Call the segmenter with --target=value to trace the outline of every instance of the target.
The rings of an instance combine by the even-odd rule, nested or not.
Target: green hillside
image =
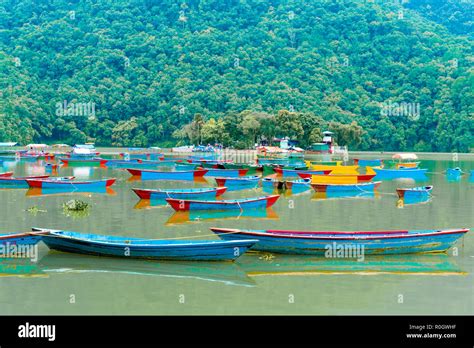
[[[322,130],[327,128],[338,132],[337,143],[361,150],[466,151],[473,147],[474,121],[472,27],[472,1],[438,1],[444,5],[433,9],[432,1],[411,1],[402,5],[395,1],[371,1],[195,0],[191,1],[123,0],[42,1],[32,0],[4,0],[0,5],[0,141],[77,143],[93,140],[98,145],[136,146],[167,145],[179,143],[220,141],[229,146],[245,147],[261,138],[288,135],[298,139],[303,146],[320,139]]]

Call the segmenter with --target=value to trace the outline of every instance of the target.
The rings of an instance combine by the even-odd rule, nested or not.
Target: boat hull
[[[132,189],[141,199],[154,200],[164,200],[168,198],[181,199],[214,199],[222,194],[226,191],[227,187],[218,187],[216,188],[203,189],[175,190],[158,190],[136,189]]]
[[[132,176],[139,177],[143,180],[168,180],[187,181],[191,181],[197,178],[203,177],[207,172],[207,170],[200,170],[180,171],[168,172],[164,171],[144,170],[128,168],[127,169]]]
[[[174,210],[178,211],[201,210],[233,210],[256,209],[265,209],[271,207],[279,199],[279,195],[268,196],[249,199],[214,201],[181,200],[177,199],[166,199],[166,200]]]
[[[375,182],[355,184],[324,184],[316,183],[311,185],[316,192],[353,192],[351,191],[360,192],[372,192],[379,186],[381,182]]]
[[[224,240],[235,240],[252,238],[259,241],[251,248],[255,250],[278,253],[293,254],[326,255],[328,250],[347,246],[358,250],[362,250],[365,255],[422,253],[431,252],[445,252],[461,237],[468,231],[467,229],[436,231],[412,231],[397,233],[368,235],[361,232],[345,235],[331,235],[329,231],[324,234],[317,234],[313,232],[297,232],[293,234],[286,232],[272,231],[272,234],[265,231],[210,228]],[[310,233],[305,235],[302,233]]]
[[[84,192],[88,190],[93,191],[99,189],[104,189],[111,186],[115,183],[116,179],[112,178],[113,179],[108,179],[92,181],[73,181],[65,180],[61,181],[55,180],[33,180],[27,179],[27,182],[30,188],[53,189],[62,189],[74,191],[80,191]]]
[[[227,241],[214,241],[178,240],[147,240],[131,238],[105,236],[72,232],[52,232],[51,234],[43,236],[42,241],[51,249],[66,252],[102,256],[107,256],[127,258],[140,258],[166,260],[225,261],[230,261],[234,260],[243,254],[250,247],[257,241],[253,240]]]
[[[384,169],[372,168],[376,173],[375,180],[386,180],[406,178],[418,180],[416,179],[426,179],[426,174],[428,169],[420,169],[416,168],[410,169]]]

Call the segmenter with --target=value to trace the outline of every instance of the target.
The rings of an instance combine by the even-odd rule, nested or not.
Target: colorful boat
[[[379,181],[375,182],[369,182],[354,184],[338,184],[316,183],[312,183],[311,185],[316,192],[345,192],[349,191],[366,192],[372,192],[382,183]]]
[[[379,167],[383,165],[383,160],[381,159],[362,159],[354,158],[353,160],[355,165],[357,165],[361,167],[368,167],[366,166],[375,167]]]
[[[104,189],[111,186],[115,183],[116,179],[114,177],[109,179],[95,180],[82,181],[70,180],[63,180],[41,179],[28,179],[26,180],[30,188],[53,189],[69,189],[73,191],[80,191],[84,192],[86,190]]]
[[[377,175],[373,174],[367,174],[349,175],[351,174],[345,175],[312,175],[302,174],[298,173],[299,176],[303,178],[311,178],[312,183],[316,183],[339,184],[353,184],[367,182],[369,182]]]
[[[286,169],[278,167],[275,167],[274,170],[277,175],[284,177],[297,177],[301,174],[305,174],[309,176],[314,175],[327,175],[331,173],[331,170],[299,170]]]
[[[357,254],[362,253],[361,255],[393,254],[445,252],[461,237],[470,230],[468,229],[430,230],[371,231],[353,231],[349,232],[329,231],[313,231],[261,230],[245,230],[221,228],[210,228],[224,240],[255,239],[259,241],[250,249],[262,251],[289,254],[299,254],[322,255],[328,257],[329,251],[334,258],[337,252]]]
[[[312,166],[313,165],[320,165],[337,166],[342,166],[342,161],[316,161],[304,160],[305,163],[308,168]]]
[[[380,180],[390,180],[394,179],[407,178],[417,180],[421,180],[426,179],[426,174],[428,169],[411,168],[399,169],[389,169],[373,168],[376,174],[375,179]]]
[[[71,166],[86,166],[91,167],[100,166],[104,166],[108,161],[107,159],[95,158],[90,159],[76,158],[60,158],[60,160],[64,165]]]
[[[413,197],[428,196],[430,195],[433,188],[433,186],[420,186],[422,187],[406,188],[397,188],[396,190],[399,197],[403,199],[404,198]]]
[[[185,199],[213,199],[221,195],[226,191],[227,187],[218,187],[214,188],[200,188],[178,189],[141,189],[133,188],[132,190],[138,195],[140,199],[151,200],[165,200],[166,198]]]
[[[107,167],[118,168],[129,168],[141,163],[142,163],[142,161],[138,159],[123,160],[117,159],[108,159],[106,163],[104,163]]]
[[[139,177],[143,180],[169,180],[186,181],[190,181],[194,180],[198,178],[202,178],[208,171],[204,169],[184,171],[167,171],[149,170],[126,168],[133,177]]]
[[[226,210],[231,209],[236,210],[269,208],[279,199],[280,195],[269,195],[271,196],[266,196],[254,198],[250,198],[231,200],[214,201],[198,200],[190,200],[166,199],[166,200],[174,210],[178,211],[199,210]]]
[[[311,179],[307,178],[306,179],[290,180],[285,181],[285,188],[288,190],[295,190],[310,189],[311,187]]]
[[[259,158],[258,157],[257,162],[259,165],[272,165],[270,164],[279,165],[287,165],[290,163],[289,159],[285,158]]]
[[[0,177],[0,188],[28,188],[29,186],[26,180],[31,179],[45,179],[49,177],[49,175],[44,175],[40,176],[36,176],[18,177]]]
[[[398,169],[418,168],[420,163],[421,162],[407,162],[403,163],[399,163],[395,164],[395,168]]]
[[[244,176],[248,173],[248,169],[208,169],[206,174],[205,172],[205,176],[212,177],[235,177]]]
[[[245,189],[254,188],[258,186],[260,180],[260,176],[243,176],[241,177],[216,177],[215,179],[218,186],[225,186],[232,190]]]
[[[164,155],[163,153],[145,152],[138,153],[130,152],[123,152],[119,154],[119,158],[126,160],[127,158],[130,160],[135,160],[139,159],[144,160],[157,160],[164,159]]]
[[[347,199],[353,200],[356,199],[371,200],[375,199],[376,195],[376,190],[370,191],[362,191],[355,190],[351,191],[337,191],[315,192],[311,199],[312,200],[320,201],[323,200],[331,200],[338,199],[336,200]]]
[[[5,173],[0,173],[0,177],[11,177],[13,176],[13,172],[3,172]]]
[[[316,171],[324,171],[329,170],[331,171],[331,175],[355,175],[359,174],[359,166],[355,165],[349,166],[335,165],[337,166],[327,165],[314,165],[314,164],[310,166],[310,169]]]
[[[38,230],[50,232],[42,237],[43,242],[51,249],[66,252],[95,255],[100,256],[109,256],[127,258],[139,258],[169,260],[196,260],[219,261],[234,260],[245,253],[246,250],[255,244],[255,240],[226,241],[214,240],[163,240],[89,234],[67,231],[62,231],[43,229]]]

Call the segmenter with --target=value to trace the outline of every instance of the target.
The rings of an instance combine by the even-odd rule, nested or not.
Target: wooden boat
[[[248,173],[248,169],[208,169],[207,173],[203,174],[206,176],[213,177],[235,177],[244,176]]]
[[[185,199],[213,199],[221,195],[226,191],[227,187],[218,187],[214,188],[200,188],[178,189],[141,189],[133,188],[132,190],[138,195],[140,199],[151,200],[165,200],[166,198]]]
[[[418,159],[417,155],[413,153],[400,153],[392,156],[392,159],[397,160],[398,160],[398,163],[396,163],[395,168],[396,169],[418,168],[420,162],[414,162],[414,160]]]
[[[254,198],[250,198],[231,200],[214,201],[198,200],[190,200],[166,199],[166,200],[174,210],[178,211],[199,210],[225,210],[232,209],[236,210],[269,208],[279,199],[280,195],[269,195],[271,196],[266,196]]]
[[[396,189],[397,193],[400,198],[404,198],[409,196],[413,197],[424,196],[428,196],[430,195],[433,188],[433,186],[420,186],[422,187],[406,188],[398,188]]]
[[[355,158],[353,159],[354,165],[357,165],[361,167],[368,167],[366,166],[374,167],[378,167],[383,165],[383,160],[381,159],[361,159]]]
[[[42,236],[43,242],[51,249],[60,251],[101,256],[109,256],[127,258],[141,258],[167,260],[196,260],[219,261],[234,260],[245,253],[248,248],[255,244],[256,240],[225,241],[217,240],[172,240],[144,239],[138,238],[89,234],[67,231],[63,231],[44,229],[36,229],[42,231],[48,231],[49,233]]]
[[[408,178],[418,180],[426,179],[426,173],[428,169],[411,168],[399,169],[389,169],[373,168],[376,174],[376,179],[387,180],[403,178]]]
[[[36,179],[26,179],[26,180],[30,188],[53,189],[68,189],[76,191],[90,190],[99,189],[104,189],[111,186],[115,183],[116,179],[114,177],[109,179],[95,180],[82,181],[70,180]]]
[[[49,232],[35,231],[19,233],[0,234],[0,245],[34,245],[38,243],[41,239],[42,235]]]
[[[299,176],[303,178],[311,178],[312,183],[316,183],[339,184],[353,184],[372,181],[371,180],[377,175],[373,174],[367,174],[349,175],[351,174],[345,175],[310,175],[298,173]]]
[[[371,192],[377,188],[382,183],[379,181],[375,182],[368,182],[353,184],[338,184],[316,183],[312,183],[311,185],[316,192],[343,192],[350,191],[367,192]]]
[[[28,188],[29,186],[26,180],[31,179],[44,179],[49,178],[49,175],[44,175],[40,176],[36,176],[16,177],[0,177],[0,188]]]
[[[285,181],[285,188],[288,190],[297,190],[307,188],[311,188],[311,179],[307,178],[306,179],[290,180]]]
[[[247,189],[250,188],[255,188],[258,184],[260,180],[260,176],[243,176],[241,177],[216,177],[215,180],[218,186],[225,186],[232,189],[239,188]]]
[[[5,173],[0,173],[0,177],[11,177],[13,176],[13,172],[3,172]]]
[[[141,178],[141,180],[170,180],[187,181],[191,181],[197,178],[202,178],[207,172],[207,170],[201,169],[197,170],[181,171],[168,171],[148,170],[127,168],[127,170],[132,176]]]
[[[90,167],[99,166],[104,166],[108,161],[107,159],[95,158],[90,159],[74,158],[60,158],[60,160],[64,165],[71,166],[92,166]]]
[[[280,168],[281,167],[275,167],[274,170],[277,175],[285,177],[298,177],[299,174],[314,175],[326,175],[330,174],[332,170],[296,170]]]
[[[245,230],[221,228],[210,228],[224,240],[258,239],[257,243],[251,248],[255,250],[291,254],[327,255],[328,250],[332,249],[335,253],[340,250],[344,252],[362,250],[363,255],[416,253],[421,252],[445,252],[461,237],[470,230],[468,229],[430,230],[373,231],[351,231],[347,232],[331,231],[298,231],[276,230]]]

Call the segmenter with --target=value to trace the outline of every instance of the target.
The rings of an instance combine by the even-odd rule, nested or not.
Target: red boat
[[[203,210],[239,210],[241,211],[245,209],[264,209],[269,208],[276,203],[280,196],[278,195],[270,195],[261,197],[241,199],[231,200],[212,201],[208,200],[194,200],[174,199],[170,198],[166,199],[167,203],[176,211]]]
[[[135,177],[139,177],[143,180],[186,180],[190,181],[197,178],[201,178],[209,171],[203,169],[184,171],[169,171],[149,170],[135,169],[127,168],[128,172]]]
[[[0,177],[11,177],[13,176],[13,172],[7,172],[3,173],[0,173]]]

